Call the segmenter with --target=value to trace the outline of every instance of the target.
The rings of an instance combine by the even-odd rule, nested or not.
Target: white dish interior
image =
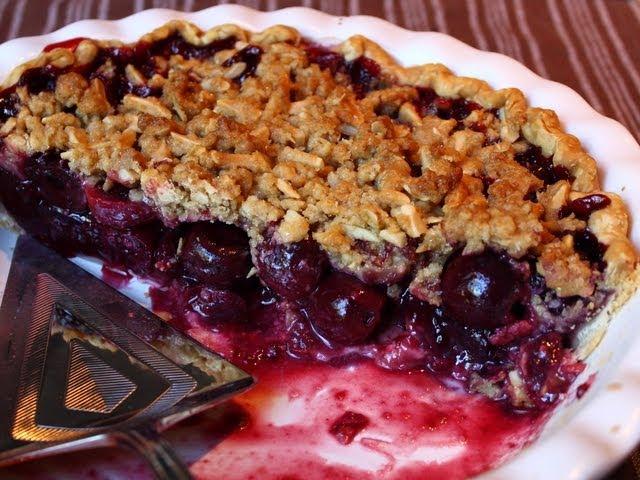
[[[224,5],[189,14],[163,9],[148,10],[118,21],[83,20],[47,35],[12,40],[0,45],[0,77],[4,78],[11,68],[37,55],[45,45],[79,36],[130,41],[174,18],[184,18],[205,29],[221,23],[236,23],[250,30],[260,30],[275,24],[286,24],[298,28],[304,36],[320,43],[332,44],[355,34],[363,34],[376,41],[406,66],[440,61],[457,74],[485,79],[494,88],[515,86],[525,93],[531,106],[554,108],[567,131],[577,136],[600,166],[605,190],[620,194],[626,202],[633,218],[640,218],[640,184],[634,181],[640,174],[640,146],[620,123],[600,115],[569,87],[541,78],[521,64],[504,55],[479,51],[447,35],[433,32],[411,32],[374,17],[336,17],[306,8],[293,8],[266,13],[234,5]],[[588,360],[589,368],[584,377],[597,370],[596,381],[583,398],[558,409],[546,426],[540,439],[502,467],[482,475],[483,479],[597,478],[625,456],[640,440],[640,348],[640,340],[635,322],[640,312],[640,295],[635,295],[615,318],[601,344]],[[14,236],[3,231],[0,236],[0,293],[4,290]],[[148,307],[146,286],[133,281],[125,293]],[[76,259],[82,266],[96,275],[100,275],[100,264],[94,260]],[[635,222],[631,235],[635,244],[640,246],[640,224]]]

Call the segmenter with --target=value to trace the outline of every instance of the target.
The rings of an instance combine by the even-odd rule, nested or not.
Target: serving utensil
[[[129,446],[144,455],[158,478],[190,479],[188,471],[159,433],[180,421],[215,405],[250,387],[254,381],[250,375],[181,333],[139,305],[32,238],[23,235],[18,238],[0,311],[0,467],[48,455],[102,446]]]

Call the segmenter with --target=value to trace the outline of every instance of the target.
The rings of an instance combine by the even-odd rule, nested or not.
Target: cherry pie
[[[374,42],[357,35],[332,49],[306,41],[292,27],[276,26],[255,34],[229,24],[203,32],[184,21],[173,21],[129,45],[80,38],[47,47],[41,55],[11,72],[0,95],[0,197],[10,222],[67,255],[86,254],[102,257],[108,267],[153,280],[152,299],[175,323],[204,325],[229,337],[231,359],[246,366],[290,357],[343,365],[365,359],[389,370],[427,370],[518,409],[542,410],[555,405],[584,367],[581,361],[597,345],[611,315],[635,289],[636,254],[628,238],[628,214],[618,195],[601,192],[595,163],[575,138],[563,132],[554,111],[529,107],[518,89],[493,90],[481,80],[456,76],[440,64],[402,68]],[[349,417],[344,422],[362,429],[363,419]]]

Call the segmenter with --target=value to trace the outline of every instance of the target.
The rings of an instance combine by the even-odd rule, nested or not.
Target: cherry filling
[[[271,229],[264,233],[265,240],[253,248],[253,259],[259,279],[251,275],[252,255],[246,233],[237,227],[220,223],[198,222],[167,228],[159,221],[156,212],[144,202],[132,200],[131,190],[119,185],[88,184],[71,172],[55,150],[18,159],[4,148],[0,161],[0,199],[20,225],[28,232],[66,255],[85,253],[102,257],[110,268],[154,278],[159,285],[151,294],[156,308],[170,312],[178,326],[208,328],[227,334],[233,349],[227,354],[245,367],[287,356],[327,361],[338,367],[368,356],[382,368],[394,370],[429,370],[444,378],[453,378],[472,386],[481,378],[493,385],[495,397],[519,408],[543,409],[556,403],[582,369],[566,348],[576,324],[558,332],[551,323],[538,320],[530,305],[532,295],[544,295],[544,281],[532,272],[527,262],[517,262],[490,250],[470,255],[454,254],[446,264],[441,279],[442,305],[437,307],[417,299],[407,291],[397,300],[386,295],[383,287],[369,285],[350,275],[332,270],[316,243],[310,240],[287,244],[278,242]],[[602,262],[603,248],[588,230],[574,233],[576,251],[593,262]],[[526,402],[519,401],[508,376],[511,371],[519,372],[526,392]],[[349,440],[351,423],[336,422],[336,436]],[[570,299],[564,299],[558,306],[559,311],[568,306]]]
[[[329,69],[333,75],[334,74],[345,69],[346,67],[346,63],[344,56],[325,47],[315,44],[306,45],[306,51],[309,62],[317,64],[322,69]]]
[[[84,192],[88,206],[95,220],[100,223],[118,229],[126,229],[149,223],[157,218],[155,211],[148,205],[140,201],[131,201],[129,198],[129,190],[117,184],[106,193],[103,188],[90,185],[84,185]]]
[[[4,122],[8,119],[17,115],[20,110],[19,105],[19,101],[18,96],[14,93],[14,89],[10,89],[0,94],[0,121]]]
[[[25,176],[29,179],[31,186],[39,197],[46,198],[52,206],[78,213],[86,212],[87,200],[84,194],[81,180],[69,171],[64,161],[60,159],[59,152],[52,151],[32,155],[23,166]]]
[[[304,313],[316,333],[329,345],[350,345],[362,343],[369,337],[380,323],[382,318],[382,310],[385,304],[385,295],[374,287],[368,286],[351,276],[341,273],[331,273],[322,283],[312,296],[308,306],[304,309]]]
[[[473,110],[477,110],[482,108],[479,104],[462,98],[454,99],[439,96],[433,89],[418,87],[418,97],[414,103],[418,112],[422,116],[437,116],[443,119],[454,119],[460,122],[469,115]]]
[[[529,341],[518,351],[518,370],[523,379],[530,400],[536,408],[543,409],[556,403],[561,395],[566,391],[568,387],[584,369],[584,364],[571,361],[563,344],[564,338],[557,332],[550,332]]]
[[[202,59],[209,58],[219,51],[233,48],[236,42],[236,38],[232,36],[222,39],[214,41],[206,45],[198,46],[192,44],[186,41],[179,33],[173,35],[152,44],[149,48],[148,54],[152,56],[157,56],[168,57],[172,55],[180,55],[186,59]]]
[[[508,260],[486,251],[479,254],[454,256],[446,265],[442,275],[443,304],[447,313],[460,324],[481,328],[495,328],[511,323],[523,315],[524,304],[529,296],[522,274],[515,270]]]
[[[57,78],[63,71],[51,65],[46,65],[46,66],[34,68],[27,70],[22,74],[17,84],[19,86],[26,86],[30,94],[37,94],[44,91],[50,92],[55,90]]]
[[[574,241],[574,248],[579,255],[584,259],[594,264],[600,265],[600,269],[603,270],[604,254],[606,250],[606,246],[599,242],[594,234],[588,229],[578,231],[573,233]]]
[[[221,290],[205,286],[206,287],[193,287],[189,288],[185,291],[188,308],[192,310],[208,321],[214,324],[230,322],[244,322],[247,318],[247,305],[245,300],[237,293],[227,290]]]
[[[245,64],[245,68],[240,75],[234,78],[235,81],[241,84],[246,78],[255,74],[258,65],[263,52],[261,48],[255,45],[248,45],[223,63],[223,67],[229,67],[234,64],[241,62]]]
[[[552,159],[543,156],[541,148],[530,144],[526,151],[515,154],[515,160],[530,171],[547,185],[555,183],[560,180],[573,180],[570,172],[564,167],[560,165],[554,165]]]
[[[361,56],[349,62],[347,62],[343,55],[332,51],[325,47],[315,44],[310,44],[306,46],[307,56],[310,62],[318,64],[321,69],[329,69],[332,74],[342,73],[346,75],[357,97],[362,98],[369,92],[382,86],[381,71],[380,65],[372,59]]]
[[[594,194],[576,199],[572,201],[567,205],[563,207],[559,213],[560,218],[565,217],[573,213],[578,218],[582,220],[588,220],[588,219],[592,212],[605,208],[611,204],[610,198],[601,194]]]
[[[247,236],[241,229],[219,223],[212,223],[202,222],[191,225],[185,238],[181,254],[181,270],[184,277],[197,282],[222,288],[228,287],[237,284],[246,278],[251,268],[251,263]]]
[[[272,237],[255,248],[254,260],[261,279],[269,288],[280,296],[284,298],[293,300],[304,297],[312,292],[316,287],[326,266],[326,260],[319,248],[317,243],[307,239],[299,242],[284,244],[278,242]]]

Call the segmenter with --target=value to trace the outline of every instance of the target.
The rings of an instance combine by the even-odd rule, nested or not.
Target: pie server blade
[[[142,307],[35,240],[23,235],[17,242],[0,311],[0,467],[46,455],[99,446],[127,445],[144,454],[158,478],[189,478],[188,472],[170,448],[157,434],[177,422],[216,404],[250,387],[254,381],[251,376],[193,340],[183,335]]]

